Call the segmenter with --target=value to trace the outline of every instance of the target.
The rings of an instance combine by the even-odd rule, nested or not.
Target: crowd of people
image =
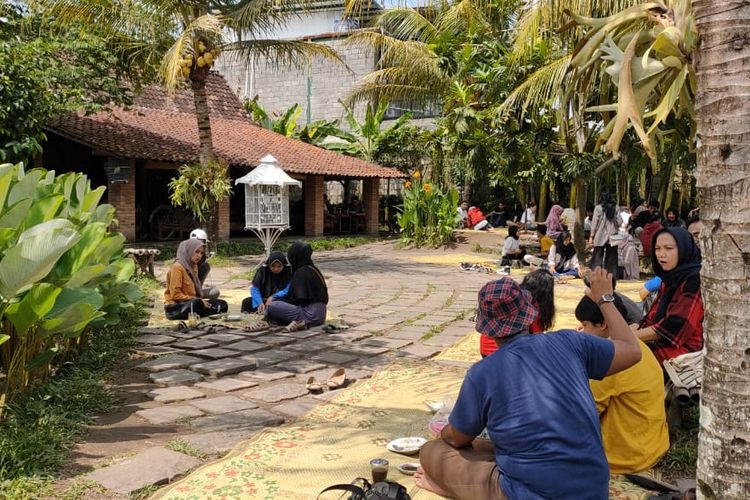
[[[256,271],[247,297],[242,301],[241,312],[261,314],[264,319],[256,322],[253,328],[258,330],[269,327],[269,321],[285,327],[286,331],[296,331],[323,324],[326,318],[328,297],[327,285],[322,274],[312,261],[313,250],[309,244],[295,241],[289,248],[286,255],[277,251],[271,253]],[[204,230],[198,230],[191,232],[191,237],[179,244],[176,259],[167,272],[164,299],[165,316],[170,320],[188,320],[191,314],[202,317],[228,312],[228,302],[219,298],[220,292],[214,288],[206,288],[204,284],[210,268],[207,263],[207,246],[210,242]]]
[[[563,207],[554,204],[544,224],[535,228],[541,253],[525,255],[524,260],[538,268],[528,273],[520,284],[507,277],[487,283],[479,293],[476,329],[481,333],[480,350],[483,359],[468,370],[448,422],[437,439],[426,444],[421,450],[417,484],[442,496],[459,499],[482,498],[608,498],[609,473],[637,473],[653,468],[670,447],[665,404],[665,379],[663,362],[703,349],[703,304],[700,292],[701,253],[697,243],[701,228],[698,218],[683,222],[673,208],[661,219],[657,204],[645,204],[635,213],[622,213],[605,193],[591,212],[589,244],[592,248],[591,270],[584,272],[579,264],[568,228],[561,222]],[[649,237],[648,254],[655,277],[644,284],[640,304],[615,291],[619,243],[615,238],[625,231],[632,242],[639,227],[638,238]],[[554,285],[562,274],[583,278],[588,288],[574,310],[579,329],[550,331],[555,318]],[[520,253],[519,246],[505,242],[503,254]],[[517,239],[517,228],[510,227],[508,239]],[[485,431],[489,439],[477,437]],[[658,222],[656,230],[647,227]]]

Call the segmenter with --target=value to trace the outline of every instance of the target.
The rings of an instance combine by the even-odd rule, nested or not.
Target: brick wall
[[[316,236],[323,235],[324,229],[323,188],[323,176],[307,176],[303,181],[304,217],[304,234],[307,236]]]
[[[365,178],[363,181],[363,202],[365,213],[365,233],[372,234],[378,232],[379,198],[380,179],[376,178]]]
[[[230,202],[228,198],[218,204],[218,229],[217,227],[219,241],[228,241],[230,237]]]
[[[346,37],[318,41],[334,49],[348,66],[349,70],[339,63],[317,59],[307,68],[301,69],[278,68],[265,59],[259,58],[252,64],[248,64],[243,61],[233,61],[229,58],[220,58],[214,68],[225,77],[230,87],[243,99],[259,95],[259,103],[266,111],[281,113],[297,103],[303,108],[297,123],[302,125],[306,122],[308,102],[308,76],[310,80],[311,120],[328,119],[340,119],[343,114],[343,109],[338,101],[343,100],[361,78],[375,70],[375,57],[370,49],[345,44]],[[365,108],[361,107],[357,111],[361,111]]]
[[[129,242],[135,241],[136,237],[136,198],[135,191],[136,175],[135,160],[130,160],[130,176],[128,182],[108,183],[108,201],[116,210],[115,217],[118,222],[117,230],[123,233]]]

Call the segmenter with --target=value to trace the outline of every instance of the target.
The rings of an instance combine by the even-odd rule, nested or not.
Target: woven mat
[[[239,445],[226,457],[197,470],[184,479],[159,491],[153,498],[166,499],[217,499],[221,498],[314,499],[319,491],[331,484],[346,483],[359,476],[369,477],[369,460],[378,457],[387,458],[391,465],[389,477],[405,485],[415,500],[433,500],[440,497],[416,487],[412,478],[397,471],[395,466],[401,462],[418,461],[418,457],[406,457],[387,451],[384,444],[395,438],[406,436],[427,436],[427,424],[431,416],[423,403],[456,394],[464,374],[463,369],[438,365],[430,362],[419,363],[398,361],[373,377],[345,390],[330,402],[316,408],[295,424],[268,430]],[[645,491],[615,476],[610,485],[611,499],[645,499]]]

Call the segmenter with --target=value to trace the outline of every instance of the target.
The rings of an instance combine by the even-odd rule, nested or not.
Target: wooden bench
[[[154,263],[155,257],[161,253],[159,249],[145,248],[129,248],[124,250],[124,254],[130,256],[134,261],[136,265],[136,274],[140,273],[144,274],[148,273],[149,275],[154,276]]]

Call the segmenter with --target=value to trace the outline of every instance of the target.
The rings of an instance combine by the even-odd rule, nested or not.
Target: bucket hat
[[[490,337],[496,338],[507,337],[527,330],[536,318],[538,314],[537,309],[529,292],[523,288],[511,278],[504,278],[487,283],[483,286],[478,295],[477,331]]]

